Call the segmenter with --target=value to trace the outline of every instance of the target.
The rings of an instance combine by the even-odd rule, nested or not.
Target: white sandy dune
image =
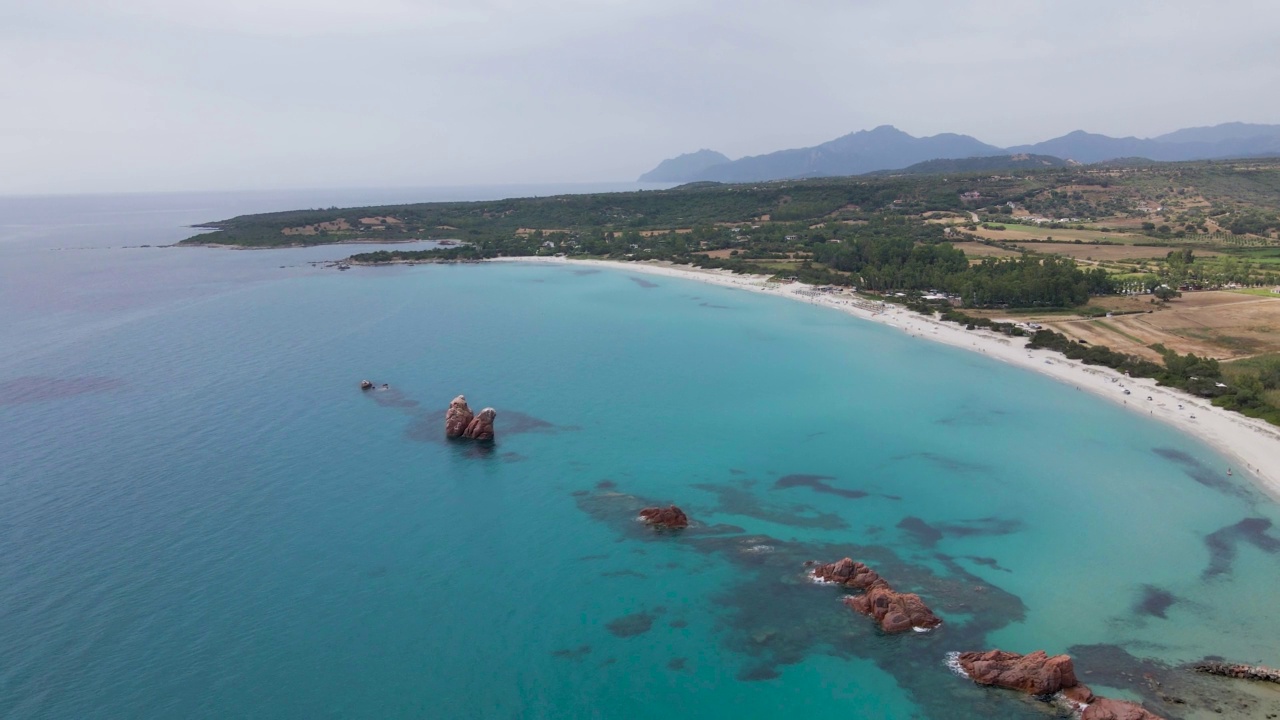
[[[1113,401],[1134,412],[1168,423],[1208,443],[1234,462],[1231,472],[1249,477],[1266,493],[1280,501],[1280,428],[1212,405],[1208,401],[1172,388],[1159,387],[1153,379],[1131,378],[1105,367],[1085,365],[1049,350],[1027,350],[1027,338],[1012,337],[986,330],[969,331],[956,324],[948,323],[891,305],[877,313],[878,304],[847,294],[816,293],[810,285],[769,283],[766,276],[736,275],[726,271],[651,263],[586,260],[547,257],[501,258],[505,261],[604,266],[626,271],[682,278],[782,297],[836,309],[858,318],[886,324],[915,336],[981,353],[998,360],[1036,371]]]

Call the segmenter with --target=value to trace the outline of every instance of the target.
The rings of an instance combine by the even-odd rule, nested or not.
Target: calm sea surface
[[[308,263],[346,256],[351,247],[242,252],[151,247],[186,238],[190,223],[273,209],[506,195],[518,189],[0,199],[0,716],[8,718],[754,718],[1044,718],[1043,708],[1011,694],[977,688],[946,670],[949,650],[1081,651],[1096,658],[1131,655],[1173,665],[1211,655],[1279,665],[1280,512],[1213,452],[1194,440],[1053,381],[821,308],[685,281],[576,267],[509,265],[326,269]],[[900,589],[918,591],[947,622],[931,634],[884,637],[839,603],[840,591],[804,580],[803,560],[864,559]],[[457,393],[499,411],[493,451],[441,442],[443,409]],[[700,525],[675,536],[647,532],[632,517],[647,502],[678,502]],[[1131,698],[1133,691],[1085,677],[1097,690]],[[365,377],[391,390],[360,393]]]

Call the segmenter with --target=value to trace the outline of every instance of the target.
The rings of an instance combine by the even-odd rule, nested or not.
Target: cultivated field
[[[953,242],[952,245],[957,249],[962,250],[969,258],[996,257],[1020,257],[1021,254],[1017,251],[993,246],[977,242]]]
[[[1148,346],[1158,343],[1178,352],[1227,359],[1280,351],[1280,298],[1267,298],[1223,291],[1208,291],[1185,294],[1165,305],[1150,303],[1151,296],[1131,296],[1098,298],[1091,304],[1118,312],[1137,311],[1141,313],[1094,319],[1066,319],[1061,316],[1048,316],[1042,319],[1044,325],[1075,339],[1156,360],[1161,357]]]
[[[1129,245],[1099,245],[1064,243],[1040,243],[1019,243],[1018,247],[1037,253],[1061,255],[1080,260],[1088,259],[1098,261],[1138,259],[1164,259],[1173,248],[1165,247],[1152,247]],[[1195,253],[1197,257],[1208,257],[1222,255],[1218,252],[1196,248]]]
[[[1004,231],[983,228],[980,224],[976,231],[967,231],[984,239],[1009,241],[1044,240],[1048,238],[1059,240],[1090,242],[1099,241],[1124,242],[1145,239],[1145,236],[1134,236],[1126,233],[1104,232],[1093,230],[1079,230],[1060,228],[1036,227],[1027,225],[1007,224]]]

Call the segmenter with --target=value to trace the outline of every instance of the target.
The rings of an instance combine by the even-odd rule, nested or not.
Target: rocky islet
[[[942,620],[934,614],[917,594],[897,592],[876,572],[864,564],[847,557],[837,562],[816,566],[812,574],[815,579],[863,591],[860,595],[847,596],[842,601],[853,610],[873,618],[885,633],[898,633],[915,629],[924,631],[942,625]]]
[[[492,408],[484,408],[477,414],[473,413],[468,404],[464,395],[459,395],[451,401],[445,415],[445,433],[447,438],[455,439],[460,438],[483,441],[493,441],[495,437],[494,423],[497,411]]]
[[[656,528],[673,529],[682,529],[688,527],[689,523],[687,515],[676,505],[673,504],[667,507],[648,507],[641,510],[638,517],[646,523]]]

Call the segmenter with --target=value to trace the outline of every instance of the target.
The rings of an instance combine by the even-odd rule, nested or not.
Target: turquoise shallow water
[[[1280,621],[1271,613],[1280,566],[1280,512],[1241,477],[1224,478],[1225,461],[1192,439],[1050,380],[823,309],[690,282],[574,267],[511,265],[319,270],[305,262],[344,254],[331,249],[267,252],[153,249],[58,251],[57,231],[0,242],[4,265],[0,398],[0,716],[13,717],[645,718],[672,711],[696,717],[1044,717],[1024,700],[971,687],[944,668],[945,652],[995,646],[1021,651],[1101,644],[1174,664],[1213,654],[1274,664]],[[802,560],[865,559],[901,588],[919,591],[948,622],[929,635],[882,637],[838,603],[839,592],[804,581]],[[440,441],[444,406],[462,391],[476,407],[497,406],[499,441],[491,453]],[[632,519],[640,501],[679,502],[702,527],[675,536],[649,534]],[[182,237],[170,217],[140,221],[127,238]],[[390,383],[390,392],[360,393],[359,379]],[[106,232],[122,227],[97,215],[83,225]]]

